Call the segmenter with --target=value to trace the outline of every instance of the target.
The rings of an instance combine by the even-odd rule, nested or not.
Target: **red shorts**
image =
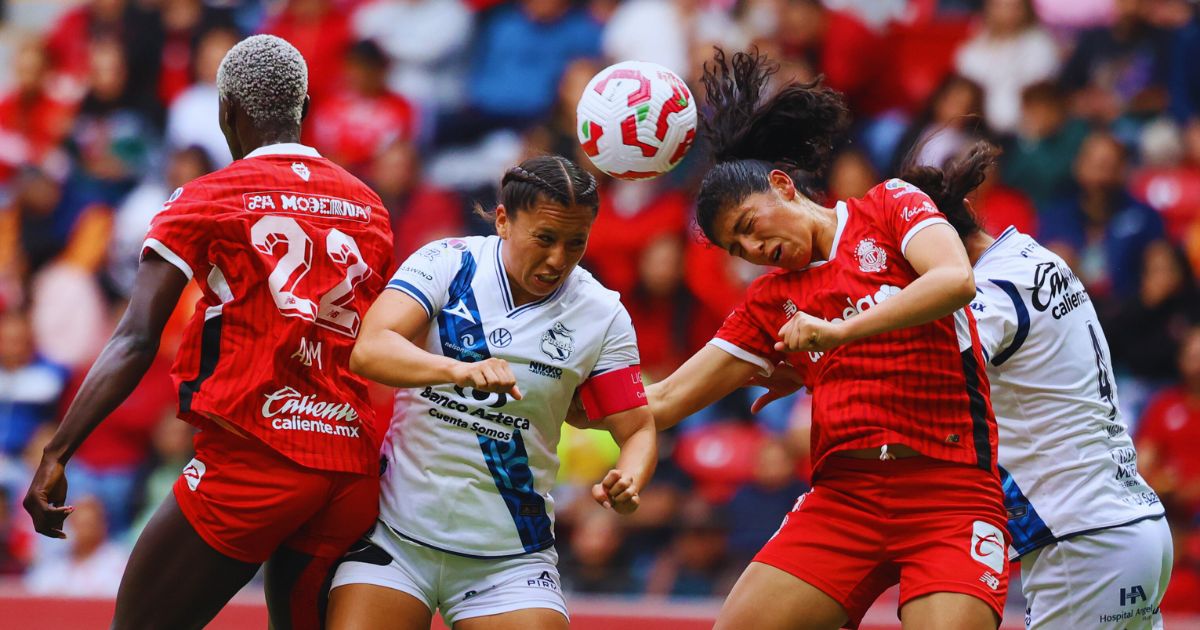
[[[317,470],[301,466],[253,438],[243,438],[227,431],[215,429],[199,431],[194,440],[196,456],[185,468],[173,489],[176,500],[186,518],[203,540],[219,552],[243,562],[264,563],[280,545],[316,557],[337,558],[372,526],[378,516],[379,482],[378,476]]]
[[[900,584],[900,607],[914,598],[937,592],[963,593],[982,599],[1001,617],[1008,588],[1006,519],[999,480],[988,472],[975,467],[923,457],[914,457],[883,461],[832,456],[826,459],[812,490],[799,498],[777,532],[753,560],[781,569],[816,587],[836,600],[847,611],[849,628],[856,628],[871,604],[890,586]]]

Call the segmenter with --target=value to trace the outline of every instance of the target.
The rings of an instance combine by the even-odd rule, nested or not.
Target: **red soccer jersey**
[[[186,330],[172,373],[179,392],[181,418],[202,428],[212,427],[214,417],[253,436],[299,464],[318,469],[371,474],[377,469],[379,441],[365,381],[346,367],[364,313],[385,286],[392,253],[392,238],[387,214],[376,194],[360,181],[307,146],[292,144],[266,146],[222,169],[177,189],[152,223],[143,251],[152,250],[196,280],[203,292]]]
[[[865,311],[899,292],[919,276],[902,255],[909,239],[926,226],[947,221],[925,193],[901,180],[893,179],[872,188],[865,197],[837,204],[838,225],[829,260],[795,272],[777,271],[761,277],[749,288],[746,300],[730,314],[712,343],[743,359],[769,368],[779,361],[787,361],[799,369],[813,390],[812,455],[816,471],[829,453],[840,450],[880,447],[885,444],[904,444],[928,456],[977,466],[995,472],[997,433],[989,399],[989,387],[973,318],[967,308],[930,323],[861,339],[824,353],[808,352],[785,355],[774,350],[778,330],[799,310],[828,321],[839,321]]]

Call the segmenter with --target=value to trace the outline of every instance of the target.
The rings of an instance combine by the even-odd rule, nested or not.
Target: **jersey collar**
[[[318,151],[312,147],[298,143],[277,143],[260,147],[247,154],[244,158],[250,158],[266,156],[275,156],[279,155],[308,157],[317,158],[321,157]]]
[[[831,245],[829,256],[827,260],[815,261],[806,266],[805,269],[809,269],[820,266],[832,261],[836,256],[838,245],[848,219],[848,207],[845,201],[838,201],[835,207],[835,212],[837,224]]]
[[[496,245],[494,249],[495,265],[500,290],[508,318],[513,319],[523,313],[531,311],[552,301],[560,295],[570,278],[566,278],[554,292],[539,300],[518,307],[514,306],[511,289],[507,277],[507,273],[502,260],[501,250],[504,240],[496,236]]]
[[[1009,226],[1000,236],[996,238],[992,244],[988,246],[976,261],[975,266],[978,266],[988,254],[998,247],[1001,243],[1014,234],[1018,233],[1017,229],[1013,226]]]

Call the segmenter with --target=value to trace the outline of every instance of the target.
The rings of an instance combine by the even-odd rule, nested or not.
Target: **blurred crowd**
[[[0,36],[0,277],[0,570],[38,592],[81,595],[113,594],[131,542],[191,455],[191,428],[175,418],[176,398],[167,372],[196,293],[183,300],[146,380],[75,455],[68,470],[73,505],[66,542],[36,537],[19,504],[42,448],[123,310],[149,222],[173,188],[231,161],[217,122],[216,70],[226,50],[247,33],[267,32],[289,39],[309,60],[312,104],[303,139],[372,184],[390,211],[398,260],[435,237],[488,231],[469,210],[495,202],[495,186],[505,167],[532,153],[554,151],[587,163],[576,142],[574,104],[590,76],[613,60],[642,59],[672,67],[697,91],[699,70],[715,44],[731,50],[756,46],[779,61],[778,83],[817,77],[846,95],[856,120],[830,171],[812,176],[829,201],[862,195],[908,159],[938,166],[977,139],[988,138],[1005,150],[1000,163],[971,201],[993,235],[1012,224],[1063,255],[1088,287],[1108,333],[1125,417],[1139,445],[1141,471],[1164,498],[1177,540],[1175,576],[1165,609],[1200,610],[1200,388],[1200,65],[1200,4],[1184,0],[255,0],[6,0]],[[744,390],[691,418],[662,439],[662,464],[636,515],[621,519],[592,505],[585,491],[616,459],[607,434],[567,429],[562,442],[558,532],[565,584],[572,592],[720,597],[806,487],[809,404],[803,392],[751,415],[754,390]],[[704,165],[702,144],[673,173],[649,182],[602,181],[602,206],[583,265],[621,294],[637,326],[645,375],[660,379],[705,343],[754,277],[763,272],[702,243],[690,222],[691,199]],[[390,416],[391,393],[376,394],[382,418]]]

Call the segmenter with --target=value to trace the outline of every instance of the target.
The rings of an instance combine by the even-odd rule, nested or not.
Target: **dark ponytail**
[[[1000,151],[985,140],[974,143],[962,156],[948,162],[944,168],[916,165],[915,160],[919,147],[910,152],[901,168],[899,177],[919,188],[929,196],[962,238],[981,230],[978,218],[968,206],[965,198],[983,182],[986,177],[988,168],[994,164]]]
[[[500,201],[510,216],[531,208],[541,199],[561,205],[566,208],[582,207],[588,209],[594,217],[599,208],[599,197],[596,180],[592,175],[567,158],[557,155],[544,155],[527,159],[507,170],[501,181]],[[486,211],[477,204],[475,213],[489,221],[495,221],[494,212]]]
[[[761,103],[763,93],[778,67],[757,51],[735,53],[729,60],[722,49],[717,48],[712,61],[705,64],[702,78],[708,106],[700,121],[714,165],[703,180],[697,202],[697,223],[709,239],[713,241],[713,224],[719,211],[739,202],[748,195],[769,190],[768,174],[777,167],[794,174],[800,170],[817,176],[827,168],[834,148],[846,131],[850,118],[845,102],[839,93],[822,85],[820,78],[808,83],[792,83]]]

